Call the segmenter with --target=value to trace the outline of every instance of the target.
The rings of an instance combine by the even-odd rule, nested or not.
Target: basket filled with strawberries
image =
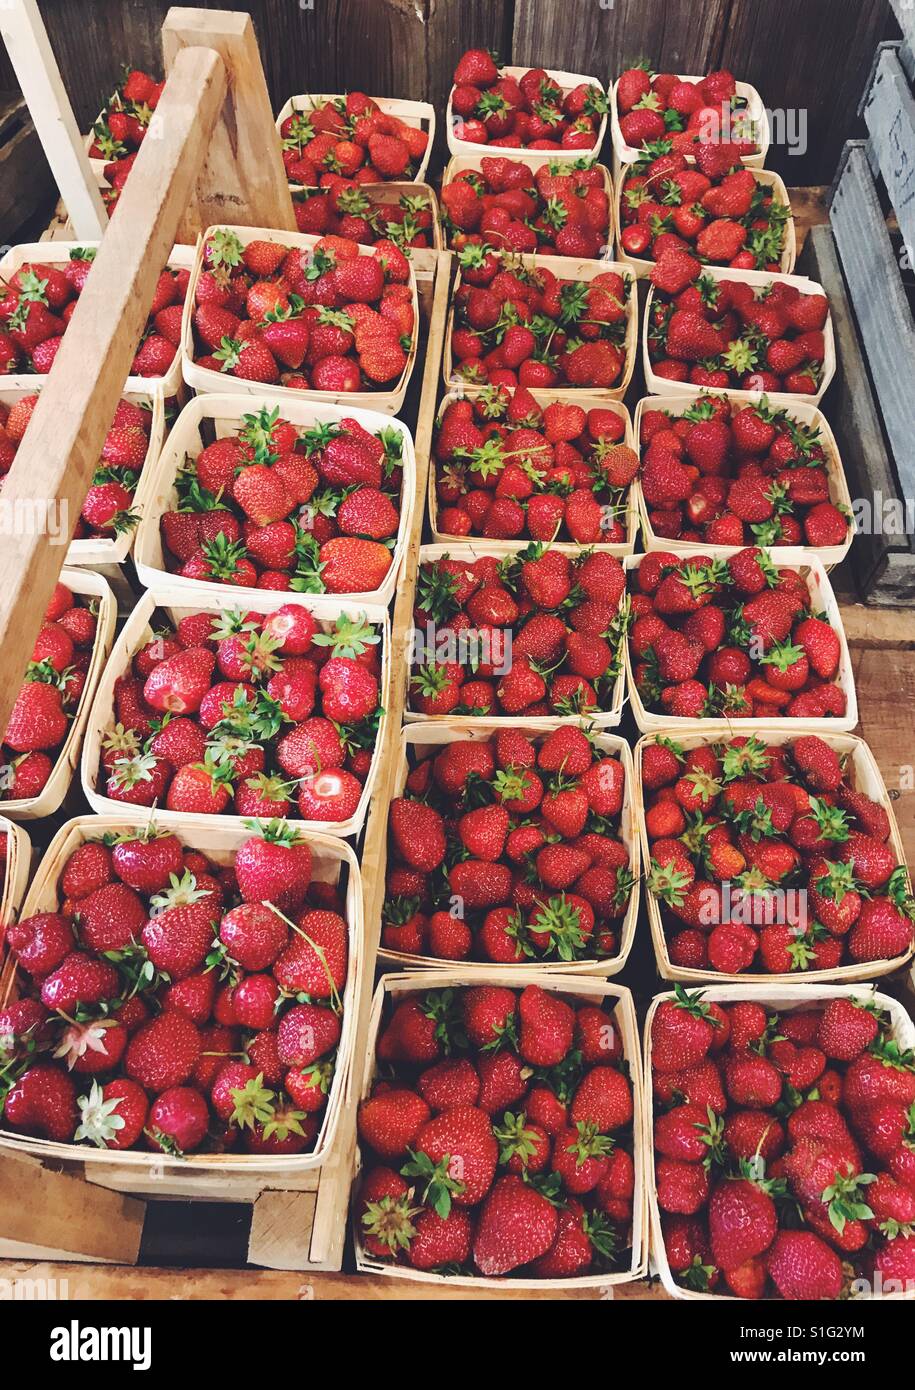
[[[0,368],[4,388],[32,391],[49,372],[77,302],[89,276],[99,244],[52,241],[12,246],[0,261],[0,279],[6,287],[0,306]],[[183,312],[194,255],[193,248],[175,244],[160,275],[145,326],[124,387],[126,392],[144,393],[159,387],[168,398],[181,389],[180,343]]]
[[[247,597],[242,610],[213,590],[192,597],[162,588],[145,591],[120,634],[100,682],[91,715],[82,764],[83,791],[98,813],[142,816],[152,807],[163,824],[241,825],[249,817],[300,818],[312,829],[331,835],[350,836],[361,830],[375,783],[387,701],[389,635],[386,609],[316,597],[284,603],[282,594]]]
[[[635,431],[641,453],[640,472],[633,487],[646,549],[665,548],[686,556],[702,553],[724,556],[751,542],[768,548],[775,563],[798,561],[812,550],[828,571],[845,557],[852,542],[852,502],[836,440],[824,415],[815,407],[800,402],[777,405],[763,394],[754,401],[732,400],[728,393],[695,391],[692,396],[645,397],[636,408]]]
[[[124,65],[122,80],[102,108],[86,141],[90,165],[94,173],[108,185],[102,196],[110,210],[114,206],[128,176],[141,146],[148,133],[165,84],[163,79],[155,79],[143,70]]]
[[[915,1102],[915,1027],[899,1001],[868,986],[810,985],[756,987],[714,986],[690,995],[681,989],[655,998],[644,1025],[646,1158],[651,1234],[651,1264],[669,1295],[684,1300],[732,1299],[810,1301],[912,1298],[915,1293],[915,1173],[912,1145],[912,1107]]]
[[[630,575],[631,622],[626,650],[628,690],[636,723],[642,732],[668,731],[702,720],[711,731],[729,731],[738,720],[741,733],[772,725],[790,729],[796,720],[812,733],[849,732],[857,722],[857,702],[849,653],[838,605],[825,570],[815,555],[778,567],[760,547],[745,547],[725,559],[699,555],[688,558],[661,550],[626,558],[624,564]]]
[[[699,144],[694,165],[682,153],[675,153],[669,138],[644,146],[636,163],[622,165],[617,185],[616,223],[620,260],[642,279],[667,249],[694,249],[704,263],[743,269],[792,273],[796,257],[796,238],[789,198],[782,178],[772,171],[745,167],[739,149],[729,144]]]
[[[768,117],[759,92],[749,84],[736,81],[732,73],[723,69],[700,76],[653,72],[646,62],[625,70],[610,88],[611,133],[615,176],[619,174],[620,167],[637,162],[643,145],[669,139],[675,152],[684,154],[689,160],[697,160],[701,144],[733,144],[747,168],[763,169],[770,140]]]
[[[469,49],[461,56],[455,69],[445,117],[446,137],[451,155],[485,153],[491,146],[549,151],[551,158],[573,161],[584,155],[598,156],[606,131],[608,102],[604,88],[592,77],[539,67],[497,66],[494,56],[485,49]]]
[[[305,234],[342,236],[362,244],[384,250],[391,243],[412,262],[419,281],[429,276],[434,268],[435,253],[443,249],[441,217],[435,191],[427,184],[392,182],[380,184],[363,184],[334,175],[325,177],[319,187],[292,190],[293,206],[298,231]]]
[[[763,728],[750,736],[715,738],[698,725],[671,738],[649,734],[636,746],[635,761],[649,917],[658,970],[664,979],[736,981],[746,977],[780,985],[817,981],[863,981],[904,968],[915,950],[915,910],[898,827],[881,773],[866,743],[850,734],[815,734]]]
[[[623,695],[623,650],[628,617],[622,562],[610,553],[580,549],[576,555],[534,542],[508,553],[493,553],[484,545],[422,547],[414,614],[405,721],[446,719],[449,727],[469,728],[481,717],[499,726],[586,719],[601,730],[620,723]]]
[[[258,397],[239,395],[202,395],[189,402],[177,420],[154,470],[149,507],[137,533],[135,559],[141,583],[153,587],[167,583],[177,593],[195,594],[204,585],[225,595],[239,587],[253,594],[279,593],[336,594],[373,603],[388,604],[393,594],[411,524],[415,490],[415,456],[408,428],[390,416],[309,401],[278,400],[266,394]]]
[[[332,1145],[352,1064],[356,995],[361,967],[361,884],[356,857],[342,840],[294,831],[285,821],[256,822],[248,828],[139,825],[120,815],[72,819],[59,830],[43,858],[18,922],[8,930],[9,966],[0,1010],[0,1031],[10,1044],[0,1096],[0,1146],[6,1150],[85,1162],[89,1171],[158,1172],[163,1194],[174,1177],[303,1172],[321,1166]]]
[[[381,959],[400,969],[443,967],[458,961],[467,972],[504,966],[542,965],[562,974],[614,975],[625,966],[635,932],[639,893],[639,851],[630,749],[624,739],[570,723],[537,733],[479,723],[472,730],[414,724],[404,730],[389,812],[387,858],[380,866],[386,882],[381,929]]]
[[[762,394],[818,405],[836,371],[834,330],[827,297],[821,286],[807,278],[702,265],[689,249],[666,249],[649,273],[651,287],[645,304],[643,362],[647,390],[652,395],[691,394],[697,387],[726,390],[733,399],[747,400]]]
[[[436,119],[434,107],[430,103],[387,98],[374,98],[355,91],[344,95],[318,94],[295,95],[286,102],[275,121],[282,144],[282,156],[289,183],[294,187],[314,187],[332,178],[351,180],[358,186],[394,181],[422,183],[426,171],[434,139]]]
[[[267,386],[285,400],[309,398],[396,413],[402,404],[417,355],[418,313],[415,273],[409,260],[392,241],[373,248],[344,237],[318,237],[242,227],[223,226],[206,229],[197,246],[182,331],[182,368],[185,381],[200,392],[239,391],[258,394]]]
[[[613,259],[613,191],[608,169],[586,157],[571,162],[546,159],[540,154],[500,155],[453,156],[443,173],[442,192],[443,218],[452,248],[461,250],[468,238],[477,237],[492,247],[518,252],[596,259]]]
[[[489,971],[472,979],[459,969],[384,976],[373,1001],[364,1089],[358,1113],[360,1160],[352,1212],[358,1271],[418,1281],[441,1288],[548,1289],[552,1287],[605,1289],[643,1277],[646,1266],[647,1217],[644,1207],[644,1116],[636,1019],[630,991],[599,980],[563,981],[548,972]]]
[[[639,520],[630,487],[639,466],[628,412],[622,403],[583,395],[572,401],[562,392],[531,391],[525,387],[488,386],[471,395],[448,393],[441,402],[433,446],[434,465],[429,474],[429,520],[437,543],[475,535],[508,552],[516,541],[531,538],[569,551],[586,544],[619,556],[633,552]]]
[[[145,509],[154,464],[159,454],[165,432],[166,406],[160,389],[126,393],[116,407],[66,558],[70,565],[91,565],[122,564],[133,547],[137,524]],[[41,391],[0,387],[0,421],[4,432],[0,444],[0,472],[5,473],[12,465]]]
[[[445,335],[443,374],[447,389],[477,390],[488,384],[598,394],[609,400],[622,400],[631,379],[637,350],[638,312],[636,288],[626,268],[613,263],[556,256],[522,256],[495,250],[483,241],[468,242],[457,255],[458,271]]]
[[[60,807],[68,791],[76,767],[93,697],[111,646],[117,613],[115,600],[105,578],[89,569],[64,568],[50,601],[0,745],[0,804],[4,815],[13,820],[29,820],[50,815]]]

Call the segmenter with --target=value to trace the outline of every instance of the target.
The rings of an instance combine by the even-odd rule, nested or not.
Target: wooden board
[[[0,1157],[0,1255],[9,1258],[32,1257],[43,1249],[48,1258],[125,1263],[136,1260],[143,1228],[145,1203],[121,1195],[89,1187],[78,1178],[42,1168],[36,1159],[13,1157],[6,1150]]]
[[[898,45],[882,45],[878,52],[874,77],[863,103],[862,112],[869,134],[868,155],[884,183],[905,243],[910,247],[915,247],[915,98],[900,62]]]
[[[9,238],[40,211],[44,211],[56,195],[56,186],[39,138],[24,99],[17,93],[10,93],[0,98],[0,227]]]
[[[912,429],[912,412],[915,399],[915,325],[865,150],[859,141],[847,144],[831,202],[830,218],[838,252],[885,429],[894,458],[902,497],[915,495],[915,436]]]
[[[226,69],[216,53],[197,49],[180,54],[159,107],[168,138],[144,145],[135,165],[136,176],[124,190],[116,219],[111,222],[23,441],[4,483],[4,505],[26,517],[46,516],[50,500],[56,500],[69,520],[67,536],[72,534],[148,313],[161,269],[171,249],[181,215],[188,204],[203,150],[224,101]],[[12,527],[0,554],[0,643],[5,656],[0,675],[0,727],[5,728],[46,607],[66,555],[66,546],[53,544],[40,525]]]
[[[646,57],[656,69],[701,74],[715,67],[725,32],[729,0],[707,0],[702,4],[685,4],[678,0],[564,0],[557,4],[543,4],[541,0],[515,0],[512,57],[515,64],[537,65],[594,75],[606,84],[628,65]]]

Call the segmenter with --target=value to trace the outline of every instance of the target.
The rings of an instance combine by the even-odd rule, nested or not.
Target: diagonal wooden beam
[[[123,192],[15,460],[3,483],[0,561],[0,730],[4,729],[89,486],[151,304],[159,274],[166,261],[225,98],[227,69],[217,52],[197,48],[178,54],[157,110],[162,138],[145,140]],[[56,507],[61,521],[55,544],[39,521]]]

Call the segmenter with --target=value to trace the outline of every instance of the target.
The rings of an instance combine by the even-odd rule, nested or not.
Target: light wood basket
[[[174,483],[187,455],[195,460],[205,445],[203,427],[209,423],[217,439],[233,435],[242,425],[244,415],[264,409],[280,411],[280,417],[300,427],[352,418],[373,434],[389,427],[402,436],[403,474],[400,503],[400,522],[388,572],[378,590],[342,596],[348,601],[387,605],[393,596],[411,528],[416,486],[414,444],[408,428],[400,421],[383,414],[304,400],[281,399],[268,391],[255,397],[246,394],[202,395],[191,400],[180,413],[150,475],[141,522],[136,529],[135,561],[140,582],[147,587],[166,586],[193,601],[193,595],[209,590],[221,595],[226,603],[242,594],[265,598],[277,592],[256,588],[244,589],[214,582],[189,579],[166,569],[159,525],[161,516],[178,502]],[[297,594],[287,595],[295,601]]]
[[[491,153],[491,145],[462,140],[455,132],[456,125],[462,118],[455,117],[453,111],[453,84],[449,93],[445,119],[445,128],[448,147],[452,155],[475,155]],[[594,146],[585,149],[537,151],[540,155],[569,162],[582,157],[598,157],[606,133],[607,117],[605,113],[596,130]],[[594,77],[553,69],[544,69],[551,80],[561,89],[563,98],[583,82],[599,89],[604,96],[608,95],[605,86]],[[533,66],[503,65],[498,68],[500,77],[513,77],[520,80]],[[496,147],[498,153],[514,157],[514,147]],[[518,152],[525,152],[528,147],[518,146]]]
[[[780,259],[780,271],[784,274],[791,274],[794,270],[797,254],[797,243],[794,219],[787,189],[780,175],[771,170],[757,168],[752,171],[757,184],[770,189],[775,200],[787,207],[789,215],[785,223],[784,245]],[[656,263],[653,259],[631,256],[624,249],[621,238],[624,227],[621,211],[621,201],[624,181],[627,176],[628,165],[622,165],[615,185],[614,214],[617,242],[617,258],[620,263],[626,264],[637,278],[643,279],[649,276]]]
[[[645,306],[642,330],[642,355],[646,389],[650,395],[676,396],[685,397],[694,395],[697,388],[693,383],[675,381],[656,374],[653,369],[649,352],[648,335],[656,287],[649,285]],[[778,274],[774,272],[741,270],[709,265],[703,268],[703,274],[717,281],[723,280],[749,283],[756,288],[780,281],[792,285],[805,294],[825,295],[825,291],[818,283],[803,276]],[[837,363],[832,315],[830,310],[824,329],[825,351],[820,383],[815,393],[767,392],[769,399],[781,405],[801,403],[817,406],[834,378]],[[726,392],[733,401],[750,402],[758,399],[760,392],[728,387]]]
[[[424,154],[411,183],[423,183],[435,139],[436,121],[435,108],[427,102],[403,100],[399,98],[373,97],[371,99],[384,114],[396,117],[406,124],[426,131],[428,139]],[[344,94],[313,94],[307,93],[294,95],[287,100],[277,115],[275,124],[278,138],[284,121],[293,114],[313,110],[316,104],[324,104],[346,98]],[[290,188],[302,186],[290,183]],[[378,185],[367,185],[373,189]]]
[[[31,844],[27,830],[0,815],[0,832],[7,836],[7,846],[5,872],[0,899],[0,952],[2,948],[6,927],[17,919],[31,871]]]
[[[70,261],[70,252],[80,248],[98,251],[100,241],[49,241],[36,243],[25,243],[12,247],[0,261],[0,279],[7,280],[24,262],[35,262],[53,265],[63,265]],[[148,396],[155,388],[160,388],[165,398],[175,395],[181,388],[181,349],[177,347],[169,371],[162,377],[128,376],[123,391]],[[48,374],[19,372],[6,375],[2,380],[3,389],[22,389],[26,394],[36,390],[47,380]],[[168,255],[167,266],[172,269],[192,269],[195,249],[177,243]]]
[[[114,723],[114,686],[118,677],[126,673],[136,652],[155,636],[151,621],[157,608],[163,609],[174,622],[191,613],[210,612],[214,615],[231,610],[268,614],[290,600],[287,592],[251,599],[247,590],[238,591],[231,601],[217,593],[207,592],[190,597],[165,585],[144,591],[116,641],[99,683],[89,717],[82,759],[82,787],[89,804],[98,814],[116,816],[128,823],[144,822],[150,810],[121,803],[104,796],[99,770],[102,738]],[[364,617],[380,631],[382,651],[379,701],[383,710],[388,706],[390,633],[386,608],[354,604],[323,597],[298,596],[302,606],[308,608],[326,632],[338,616]],[[307,833],[340,838],[354,836],[361,830],[374,792],[379,760],[378,751],[384,742],[386,715],[382,713],[372,763],[355,813],[346,820],[338,822],[306,821],[292,814],[290,822]],[[214,830],[223,827],[242,830],[248,819],[232,814],[195,816],[162,808],[155,811],[156,822],[175,830],[186,824]]]
[[[619,949],[615,956],[606,958],[588,957],[573,962],[551,959],[538,963],[526,960],[515,965],[497,966],[491,962],[471,960],[456,962],[426,955],[413,955],[380,947],[377,956],[388,968],[406,971],[423,970],[459,969],[470,977],[496,969],[519,970],[542,969],[565,977],[582,975],[609,978],[616,975],[624,968],[633,944],[638,916],[640,885],[640,840],[638,826],[638,810],[631,751],[626,740],[612,734],[603,733],[594,735],[595,746],[601,752],[619,759],[625,771],[625,788],[618,835],[630,853],[629,870],[635,880],[625,914],[619,921]],[[483,742],[499,732],[498,726],[479,719],[468,732],[444,725],[411,724],[402,730],[399,760],[390,790],[391,798],[402,796],[410,768],[409,755],[411,750],[418,755],[418,762],[433,756],[448,744],[465,739]],[[387,869],[387,846],[386,842],[379,858],[379,873],[384,879]],[[535,732],[532,736],[535,743],[542,741],[545,733]]]
[[[469,171],[481,172],[481,159],[491,158],[505,154],[511,161],[528,167],[533,173],[553,163],[555,152],[544,150],[531,151],[521,147],[516,151],[496,147],[478,147],[489,153],[452,155],[442,175],[442,189],[454,182],[459,174]],[[606,242],[601,251],[600,260],[625,260],[624,256],[614,257],[614,240],[617,228],[613,181],[608,168],[597,161],[597,156],[585,153],[583,159],[601,172],[602,186],[608,200],[608,224]],[[563,166],[556,171],[560,175],[568,175],[576,172],[573,164],[563,160]]]
[[[670,960],[661,906],[646,885],[645,896],[658,974],[665,980],[698,983],[766,984],[796,989],[812,983],[860,983],[895,972],[909,963],[915,955],[915,945],[902,955],[889,960],[876,960],[842,966],[832,970],[812,970],[783,974],[769,974],[754,971],[741,974],[730,974],[710,969],[692,969],[674,965]],[[866,741],[850,733],[827,733],[819,736],[842,757],[846,757],[852,786],[881,805],[890,819],[890,843],[899,864],[905,866],[905,851],[891,801],[878,765]],[[645,798],[642,780],[642,761],[644,749],[658,740],[656,735],[645,735],[636,745],[633,755],[642,860],[647,874],[651,861],[651,845],[645,825]],[[686,749],[720,743],[721,736],[710,735],[703,723],[676,733],[676,742]],[[805,725],[794,733],[782,727],[762,727],[755,732],[767,745],[780,746],[793,742],[808,731]]]
[[[641,1073],[638,1031],[632,995],[627,988],[604,981],[579,977],[574,980],[561,979],[550,971],[495,968],[471,976],[460,967],[449,970],[383,975],[373,998],[360,1100],[368,1097],[376,1074],[376,1045],[387,996],[396,1001],[407,993],[452,987],[490,985],[518,989],[534,984],[548,991],[596,1005],[614,1000],[614,1017],[622,1037],[624,1061],[629,1065],[633,1096],[633,1159],[635,1174],[632,1228],[632,1257],[629,1269],[618,1273],[548,1280],[529,1278],[490,1278],[464,1275],[446,1276],[380,1261],[364,1251],[357,1217],[353,1218],[356,1265],[358,1272],[409,1280],[439,1287],[443,1294],[450,1288],[510,1290],[579,1289],[609,1289],[643,1278],[647,1267],[647,1216],[644,1174],[647,1157],[644,1146],[647,1127]],[[362,1165],[361,1153],[357,1150],[356,1185]]]
[[[111,648],[117,615],[116,601],[107,582],[103,576],[89,569],[63,568],[59,578],[73,593],[98,602],[97,625],[93,649],[84,687],[75,715],[70,721],[66,737],[57,751],[52,773],[38,797],[7,800],[0,802],[2,814],[12,820],[31,820],[50,815],[60,807],[69,789],[79,758],[81,745],[89,720],[94,695]]]
[[[89,1170],[108,1169],[112,1179],[117,1171],[138,1178],[158,1176],[160,1196],[169,1196],[171,1179],[239,1174],[264,1177],[315,1170],[328,1160],[342,1110],[352,1102],[353,1049],[357,995],[362,986],[362,946],[363,942],[362,887],[358,863],[351,847],[339,839],[310,832],[306,836],[313,855],[313,879],[337,885],[346,872],[345,913],[349,929],[348,974],[342,997],[344,1011],[336,1066],[321,1127],[312,1152],[298,1155],[190,1154],[176,1161],[160,1153],[131,1150],[116,1151],[34,1138],[0,1128],[0,1148],[30,1154],[47,1161],[73,1160],[85,1163]],[[135,829],[138,821],[116,815],[78,817],[63,825],[52,840],[36,872],[21,911],[21,917],[58,909],[61,898],[58,881],[69,856],[82,844],[112,832]],[[184,817],[184,824],[170,824],[169,829],[188,847],[199,851],[221,866],[231,864],[235,850],[251,836],[251,829],[238,825],[211,826],[211,818]],[[4,967],[0,999],[5,1003],[17,995],[15,963],[11,956]],[[162,824],[162,817],[156,814],[155,823]]]
[[[623,400],[632,378],[638,343],[638,303],[637,286],[627,267],[612,261],[590,260],[559,256],[524,255],[503,258],[507,268],[520,267],[530,273],[544,268],[561,279],[589,282],[602,274],[616,272],[629,281],[626,310],[626,331],[623,347],[625,358],[621,379],[613,388],[577,387],[561,382],[553,389],[561,392],[576,403],[585,396],[602,401]],[[478,395],[485,385],[466,382],[453,374],[452,336],[454,329],[454,297],[461,283],[461,273],[459,268],[452,292],[452,300],[447,322],[442,365],[445,390],[462,389],[467,396]]]
[[[565,716],[555,715],[527,718],[516,716],[477,716],[462,715],[428,716],[409,709],[409,693],[410,669],[406,666],[401,676],[407,687],[407,698],[404,716],[405,723],[424,723],[452,728],[463,731],[477,727],[482,718],[494,728],[517,727],[529,730],[549,729],[563,723],[578,723],[582,716],[578,715]],[[446,557],[470,563],[485,556],[494,556],[500,560],[525,548],[525,543],[511,545],[505,550],[497,550],[488,542],[470,542],[465,540],[462,544],[421,546],[419,557],[419,566]],[[618,726],[622,716],[624,683],[624,672],[622,667],[615,683],[610,710],[603,710],[583,716],[599,731]]]
[[[530,393],[542,408],[555,401],[572,403],[586,411],[593,409],[609,410],[624,419],[626,428],[623,443],[638,453],[637,438],[627,408],[621,401],[609,401],[597,395],[589,397],[584,393],[568,392],[561,390],[542,391],[535,390]],[[627,490],[626,541],[618,543],[596,543],[591,549],[612,554],[621,559],[634,551],[639,525],[639,517],[633,483]],[[458,537],[439,530],[436,482],[439,464],[433,453],[430,462],[428,486],[428,515],[435,542],[439,544],[484,541],[482,537]],[[458,399],[473,398],[473,394],[453,389],[445,395],[438,406],[439,418],[448,406]],[[523,541],[522,537],[513,541],[485,540],[498,554],[504,546],[506,553],[512,553]],[[572,555],[577,555],[583,547],[573,541],[554,541],[551,548]]]
[[[823,444],[830,502],[852,514],[852,502],[837,441],[823,412],[794,398],[781,397],[779,403],[793,420],[819,431]],[[654,533],[640,483],[638,474],[633,485],[645,550],[668,550],[684,557],[703,555],[726,559],[747,547],[718,545],[680,539],[668,541]],[[646,411],[659,410],[680,416],[703,396],[721,396],[729,400],[738,397],[740,405],[748,393],[692,388],[690,395],[651,396],[642,399],[637,405],[633,425],[636,451],[641,454],[640,437],[642,416]],[[854,528],[851,524],[845,541],[842,545],[814,548],[803,545],[766,547],[776,565],[802,564],[810,554],[817,556],[827,573],[843,560],[851,547]],[[771,398],[758,393],[752,396],[753,404]]]
[[[149,501],[154,465],[159,456],[165,435],[165,414],[163,393],[159,387],[144,393],[140,391],[125,392],[123,398],[135,404],[152,408],[148,449],[140,471],[140,476],[131,504],[131,509],[143,515]],[[70,566],[85,566],[89,568],[123,563],[132,550],[137,530],[136,526],[127,531],[109,536],[92,536],[72,540],[68,547],[66,561]],[[40,393],[40,386],[31,389],[0,387],[0,401],[9,406],[29,395]],[[47,378],[37,377],[36,382],[42,382]]]
[[[742,1000],[750,1000],[785,1013],[800,1011],[836,998],[846,998],[873,1003],[890,1015],[890,1033],[903,1049],[915,1048],[915,1026],[904,1008],[896,999],[876,991],[872,985],[837,985],[813,984],[788,987],[771,984],[755,987],[744,984],[738,985],[716,985],[703,990],[703,1001],[728,1006]],[[666,1292],[673,1298],[689,1301],[743,1301],[730,1294],[709,1293],[690,1290],[677,1283],[668,1263],[663,1238],[655,1175],[653,1109],[652,1041],[651,1034],[654,1017],[661,1003],[676,997],[671,993],[655,996],[649,1008],[644,1027],[644,1096],[646,1177],[650,1230],[650,1273],[658,1275]],[[914,1291],[890,1294],[864,1295],[869,1301],[873,1298],[901,1300],[915,1298]]]
[[[801,572],[806,579],[814,611],[824,612],[838,638],[840,646],[839,668],[834,682],[840,686],[846,697],[846,712],[842,717],[830,718],[709,718],[701,721],[709,733],[723,733],[731,737],[753,733],[763,729],[784,729],[797,735],[801,733],[849,733],[859,720],[852,664],[839,608],[835,595],[822,563],[817,556],[809,554],[800,562],[782,566]],[[636,722],[641,733],[666,732],[678,737],[679,730],[694,726],[695,721],[645,709],[634,679],[628,640],[625,655],[625,664],[628,694]],[[633,555],[622,561],[628,573],[638,569],[646,555]]]
[[[198,239],[196,248],[192,249],[193,265],[182,325],[181,370],[185,382],[199,393],[225,394],[229,382],[234,393],[261,396],[264,385],[198,365],[194,359],[195,352],[193,319],[197,283],[203,268],[204,246],[216,230],[225,230],[234,234],[244,247],[254,240],[280,244],[290,250],[300,248],[305,253],[311,251],[321,238],[307,234],[221,224],[206,229]],[[396,385],[385,389],[338,393],[315,390],[304,390],[278,385],[270,387],[270,393],[282,401],[312,400],[330,404],[350,405],[393,415],[401,408],[416,361],[419,333],[419,317],[415,271],[410,263],[409,275],[414,321],[411,346],[404,369]],[[359,245],[359,255],[374,256],[373,247]]]
[[[743,156],[741,161],[746,168],[760,169],[764,167],[770,143],[770,126],[767,112],[757,88],[739,80],[736,84],[736,94],[747,101],[747,113],[756,125],[759,149],[756,153]],[[614,177],[618,177],[620,166],[636,162],[640,156],[640,151],[634,147],[627,145],[621,131],[617,97],[619,78],[610,87],[610,118]],[[704,75],[689,75],[677,74],[679,80],[696,84],[704,81]],[[695,162],[694,156],[686,156],[690,164]]]

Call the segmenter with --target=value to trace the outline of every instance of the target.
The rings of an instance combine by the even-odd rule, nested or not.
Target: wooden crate
[[[860,535],[852,553],[856,577],[864,592],[882,602],[908,602],[915,593],[915,527],[906,512],[915,493],[915,446],[912,429],[912,402],[915,397],[915,321],[904,275],[912,266],[915,243],[915,95],[913,91],[911,50],[889,42],[878,48],[870,83],[860,109],[870,138],[846,143],[830,196],[831,243],[824,234],[814,238],[810,254],[830,277],[829,292],[834,317],[843,319],[839,336],[844,381],[836,419],[846,456],[859,459],[856,496],[860,499]],[[894,220],[888,224],[887,207]]]
[[[18,92],[3,92],[0,96],[0,224],[8,235],[14,234],[37,213],[46,207],[55,198],[55,184],[25,100]]]

